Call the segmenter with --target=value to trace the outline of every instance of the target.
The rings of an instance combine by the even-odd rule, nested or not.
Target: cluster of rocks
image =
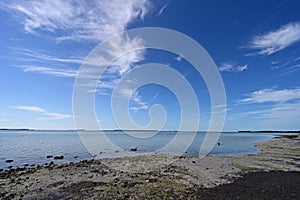
[[[53,158],[55,160],[63,160],[64,158],[64,156],[63,155],[55,156],[51,155],[47,155],[46,158],[49,159]],[[28,165],[30,164],[26,163],[22,165],[24,166],[23,167],[33,167],[37,166],[35,164]],[[12,163],[15,161],[12,159],[9,159],[5,160],[5,163]],[[52,161],[48,163],[47,161],[44,165],[46,166],[48,165],[52,165],[55,163]],[[7,169],[13,169],[13,166],[11,165],[7,167],[9,168]],[[23,168],[21,167],[17,167],[16,169]],[[73,157],[76,159],[78,156]],[[2,172],[3,170],[4,169],[0,169]],[[38,166],[39,166],[41,165],[37,165]]]

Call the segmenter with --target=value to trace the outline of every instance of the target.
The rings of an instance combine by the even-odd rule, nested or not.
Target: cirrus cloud
[[[42,108],[37,106],[11,106],[11,108],[22,110],[28,111],[39,112],[46,112],[45,109]]]
[[[34,112],[42,113],[45,117],[38,118],[35,120],[61,120],[71,118],[72,116],[68,114],[56,113],[51,112],[47,112],[45,109],[38,106],[11,106],[11,108],[21,110],[27,111]]]
[[[252,92],[253,93],[247,94],[245,95],[249,97],[243,99],[238,102],[243,103],[268,103],[266,102],[281,103],[286,102],[291,100],[300,99],[300,89],[298,88],[294,89],[285,89],[281,90],[269,89],[264,89]]]
[[[13,1],[5,1],[1,3],[1,8],[13,14],[23,25],[26,32],[34,34],[39,34],[40,31],[44,31],[53,32],[60,31],[63,33],[55,39],[59,42],[66,40],[87,40],[99,42],[114,34],[124,31],[129,24],[138,18],[143,19],[149,8],[150,4],[148,0],[129,0],[125,1],[119,0],[104,0],[100,1],[94,0],[86,1],[76,0],[68,1],[58,0],[54,1],[42,0],[33,0],[29,1],[15,0]]]
[[[267,32],[267,33],[255,36],[250,42],[249,47],[256,50],[256,54],[266,55],[270,55],[283,49],[295,43],[300,41],[300,22],[293,22],[295,23],[290,23],[282,26],[278,29],[273,31]]]

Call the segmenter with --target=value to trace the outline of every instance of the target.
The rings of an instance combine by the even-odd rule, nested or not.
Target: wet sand
[[[15,169],[0,172],[0,199],[126,199],[197,199],[201,198],[208,199],[299,199],[300,195],[300,136],[288,136],[279,138],[266,142],[256,144],[262,150],[258,154],[239,156],[208,156],[204,157],[194,156],[182,156],[160,155],[143,156],[103,159],[99,160],[83,161],[76,163],[63,164],[32,168]]]

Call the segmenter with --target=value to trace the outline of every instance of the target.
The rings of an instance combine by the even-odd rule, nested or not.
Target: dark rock
[[[100,174],[103,176],[107,174],[107,171],[101,170]]]
[[[14,161],[11,159],[9,159],[4,162],[8,163],[12,163]]]
[[[114,181],[114,182],[118,182],[119,180],[119,178],[115,178]]]
[[[137,147],[135,147],[133,148],[129,149],[132,151],[137,151]]]
[[[53,156],[52,155],[48,155],[48,156],[45,157],[47,158],[53,158]]]
[[[77,159],[78,157],[79,156],[74,156],[74,159]]]
[[[60,160],[64,159],[64,156],[54,156],[55,161],[56,160]]]
[[[26,163],[27,164],[22,165],[25,167],[28,167],[30,165]]]
[[[148,182],[153,183],[158,181],[158,179],[156,178],[150,178],[149,177]]]
[[[137,184],[133,182],[129,182],[125,181],[120,184],[120,185],[122,188],[129,187],[133,187]]]

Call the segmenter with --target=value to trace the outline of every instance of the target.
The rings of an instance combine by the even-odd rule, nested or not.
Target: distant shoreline
[[[146,132],[178,132],[178,130],[161,130],[163,131],[155,130],[128,130],[114,129],[96,130],[77,129],[69,129],[61,130],[57,129],[50,130],[52,129],[38,129],[20,128],[21,129],[16,128],[10,129],[12,128],[0,128],[0,131],[67,131],[65,132],[70,131],[92,131],[90,132],[97,131],[107,131],[120,132],[124,131],[139,132],[139,131]],[[300,130],[240,130],[236,131],[222,131],[222,133],[227,133],[225,132],[232,133],[300,133]],[[195,131],[187,130],[183,132],[193,132]],[[196,131],[199,132],[209,132],[207,131]],[[209,131],[212,133],[217,132],[215,131]]]
[[[290,130],[286,131],[274,130],[263,130],[255,131],[245,130],[241,130],[237,132],[240,133],[300,133],[300,130]]]

